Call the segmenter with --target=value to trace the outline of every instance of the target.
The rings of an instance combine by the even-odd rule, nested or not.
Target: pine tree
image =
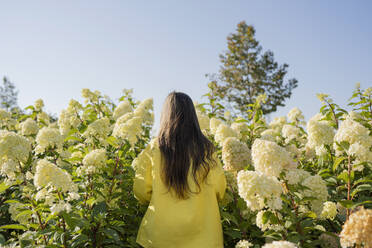
[[[18,91],[16,89],[15,85],[11,82],[5,77],[3,79],[3,86],[0,86],[0,99],[1,103],[0,107],[8,111],[9,111],[17,107],[18,107],[17,102],[18,95]]]
[[[286,77],[288,65],[286,64],[279,65],[274,59],[274,53],[269,50],[262,53],[262,47],[255,38],[255,30],[253,26],[248,25],[243,21],[237,25],[237,31],[227,37],[227,51],[220,55],[221,68],[217,74],[207,74],[211,81],[208,85],[210,90],[208,95],[215,105],[223,106],[232,112],[233,117],[239,115],[247,118],[248,104],[252,104],[259,95],[266,93],[267,97],[266,103],[262,104],[264,114],[276,111],[277,106],[284,106],[285,99],[290,97],[293,89],[297,87],[298,82],[295,78],[290,79],[285,84],[284,79],[285,75]],[[215,114],[222,114],[220,107]]]

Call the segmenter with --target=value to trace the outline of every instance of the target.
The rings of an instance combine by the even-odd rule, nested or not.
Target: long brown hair
[[[193,178],[200,193],[200,185],[207,177],[213,163],[212,155],[215,149],[213,143],[206,138],[201,131],[195,109],[191,98],[186,94],[179,92],[171,92],[167,97],[164,103],[161,118],[160,128],[158,138],[159,147],[164,159],[163,166],[161,172],[163,181],[169,191],[173,190],[178,198],[183,199],[187,199],[190,193],[199,193],[197,192],[192,192],[188,183],[188,174],[191,165]]]

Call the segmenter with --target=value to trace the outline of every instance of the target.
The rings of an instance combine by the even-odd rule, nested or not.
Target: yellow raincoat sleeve
[[[152,193],[152,170],[151,149],[151,145],[149,144],[138,156],[133,162],[133,165],[135,169],[135,175],[133,187],[134,195],[137,200],[142,204],[146,204],[150,201]]]
[[[215,168],[212,169],[214,170],[213,177],[214,185],[217,198],[217,199],[220,203],[223,199],[225,194],[226,186],[226,179],[222,165],[219,158],[218,158],[216,152],[213,156],[216,162]]]

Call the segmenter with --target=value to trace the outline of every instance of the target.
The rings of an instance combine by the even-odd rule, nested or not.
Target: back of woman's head
[[[158,137],[159,147],[162,153],[164,160],[162,171],[162,179],[169,191],[173,190],[178,198],[182,199],[186,199],[190,193],[198,193],[191,191],[187,180],[189,171],[191,168],[194,181],[200,191],[200,185],[206,178],[213,162],[212,155],[214,151],[214,146],[201,132],[196,112],[191,98],[186,94],[178,92],[172,92],[167,97],[163,106],[159,133]]]

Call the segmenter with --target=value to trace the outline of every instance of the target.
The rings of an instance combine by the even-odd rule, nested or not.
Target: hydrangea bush
[[[224,237],[225,247],[371,247],[372,237],[372,87],[363,91],[357,86],[350,100],[351,111],[344,110],[325,94],[317,95],[323,105],[319,112],[306,122],[300,109],[295,107],[285,116],[276,118],[267,124],[260,105],[267,100],[265,94],[258,97],[255,103],[250,105],[247,119],[235,118],[226,111],[222,117],[215,114],[224,112],[224,107],[214,102],[213,97],[208,95],[209,103],[195,104],[202,132],[215,142],[228,182],[226,194],[220,206]],[[10,113],[0,109],[0,247],[139,247],[135,241],[138,228],[146,207],[139,204],[133,195],[132,188],[136,165],[142,162],[139,155],[152,138],[151,131],[154,119],[152,99],[138,101],[133,98],[131,90],[124,90],[118,104],[97,91],[83,89],[84,104],[72,99],[56,120],[44,112],[44,102],[40,99],[20,113]]]
[[[153,101],[149,99],[139,102],[133,99],[129,90],[125,90],[117,106],[109,99],[97,91],[93,92],[84,88],[82,94],[85,100],[84,104],[72,99],[67,108],[62,110],[57,122],[53,122],[43,110],[44,104],[42,100],[37,100],[34,105],[27,107],[24,113],[8,113],[1,110],[0,153],[0,247],[138,247],[135,241],[137,228],[144,212],[144,207],[139,205],[132,192],[134,170],[131,165],[133,161],[150,140],[150,132],[153,122]]]

